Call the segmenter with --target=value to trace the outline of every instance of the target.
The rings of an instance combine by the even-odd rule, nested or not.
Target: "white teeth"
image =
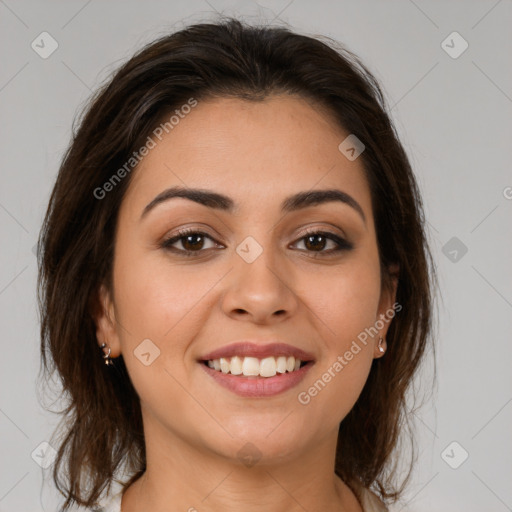
[[[260,366],[260,370],[259,372],[262,377],[271,377],[276,375],[276,365],[277,367],[276,361],[274,357],[268,357],[261,360]],[[299,363],[300,364],[300,360],[297,360]]]
[[[231,358],[230,366],[230,370],[231,374],[235,375],[239,375],[242,374],[242,360],[240,357],[236,356]]]
[[[242,365],[242,369],[243,375],[248,376],[255,376],[259,375],[260,369],[259,359],[252,357],[244,357]]]
[[[277,359],[277,366],[276,371],[279,373],[285,373],[287,368],[287,363],[286,365],[287,358],[284,356],[279,356]]]
[[[207,361],[207,365],[211,368],[226,374],[250,376],[272,377],[278,374],[299,370],[301,365],[302,361],[292,356],[267,357],[260,360],[254,357],[243,357],[235,356],[231,358],[223,358]]]
[[[230,369],[230,365],[228,360],[224,358],[220,358],[220,368],[223,373],[229,373]]]

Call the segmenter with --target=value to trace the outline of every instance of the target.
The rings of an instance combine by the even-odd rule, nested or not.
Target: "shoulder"
[[[361,502],[364,512],[388,512],[388,508],[376,494],[370,490],[366,488],[360,488],[361,497],[360,495]]]
[[[368,488],[364,487],[362,483],[354,480],[350,486],[358,499],[364,512],[389,512],[387,507],[380,497]]]
[[[92,509],[91,508],[90,512],[121,512],[122,489],[106,496],[100,503],[98,508]]]

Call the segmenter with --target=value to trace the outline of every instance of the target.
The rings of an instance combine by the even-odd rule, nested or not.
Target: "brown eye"
[[[206,241],[209,240],[214,242],[213,246],[215,245],[215,241],[206,233],[192,230],[182,230],[177,235],[167,239],[162,242],[161,247],[167,250],[185,254],[183,255],[193,255],[193,253],[199,253],[212,247],[204,247]],[[173,247],[177,243],[181,244],[182,248],[177,247]]]
[[[324,236],[320,234],[313,235],[309,235],[304,238],[306,249],[316,251],[318,250],[322,251],[325,247],[328,239]]]
[[[312,231],[314,232],[309,232],[299,240],[299,242],[304,241],[304,244],[306,252],[314,252],[327,255],[345,250],[349,250],[353,249],[353,244],[333,233],[320,231]],[[330,241],[335,246],[328,250],[324,250]]]
[[[187,235],[181,238],[181,243],[185,250],[199,250],[203,248],[204,242],[204,238],[202,234],[196,233],[198,234],[193,234]]]

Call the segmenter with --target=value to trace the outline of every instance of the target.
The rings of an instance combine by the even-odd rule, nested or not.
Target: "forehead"
[[[370,214],[370,196],[361,159],[350,161],[339,151],[338,146],[350,134],[337,123],[332,115],[309,100],[293,95],[273,95],[262,101],[252,101],[229,98],[218,98],[201,101],[187,114],[180,117],[179,122],[159,139],[153,136],[155,144],[133,173],[132,181],[124,201],[138,203],[139,209],[165,188],[175,185],[203,188],[226,192],[242,207],[262,206],[262,201],[280,203],[282,198],[296,192],[321,188],[338,188],[356,198]]]

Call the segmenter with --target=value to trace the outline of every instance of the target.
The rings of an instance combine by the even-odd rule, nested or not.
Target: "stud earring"
[[[378,345],[378,349],[381,354],[384,354],[385,352],[385,348],[383,346],[384,340],[381,336],[379,339]]]
[[[113,365],[113,362],[111,356],[110,358],[111,350],[109,346],[108,348],[108,353],[104,353],[102,357],[105,359],[105,363],[108,367],[109,366]],[[108,344],[104,343],[99,347],[103,350],[107,345]]]

